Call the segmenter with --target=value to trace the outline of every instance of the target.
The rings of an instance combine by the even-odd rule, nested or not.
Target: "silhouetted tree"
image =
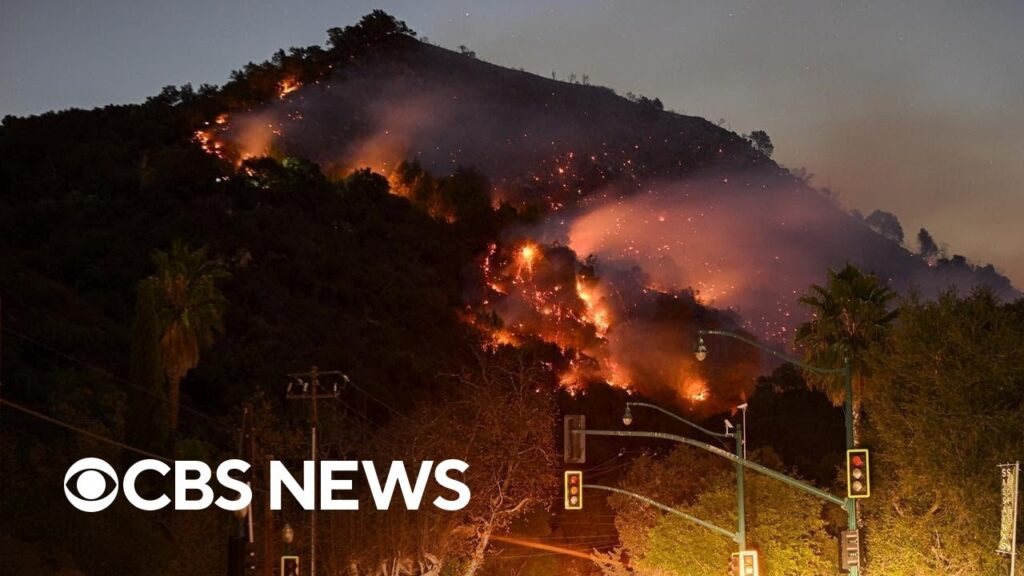
[[[774,146],[768,134],[763,130],[755,130],[748,135],[748,139],[756,150],[769,157],[774,153]]]
[[[889,307],[896,294],[873,274],[865,274],[849,263],[844,269],[838,272],[829,269],[826,286],[812,285],[810,292],[800,298],[799,302],[811,309],[813,319],[800,325],[796,330],[795,343],[803,348],[808,363],[824,367],[839,367],[848,358],[855,375],[854,402],[858,402],[869,367],[865,362],[866,351],[885,338],[897,313]],[[842,379],[838,376],[805,374],[810,387],[823,391],[837,405],[841,404],[845,396]]]
[[[904,233],[901,225],[897,217],[892,213],[880,210],[875,210],[864,220],[870,227],[884,237],[888,238],[897,242],[902,243],[904,239]]]
[[[939,256],[940,249],[931,234],[926,229],[921,228],[918,233],[917,237],[918,245],[918,252],[921,257],[928,259],[932,259]]]
[[[177,429],[180,398],[180,382],[189,371],[198,365],[201,350],[210,346],[216,335],[223,330],[222,317],[226,302],[216,283],[228,276],[219,261],[208,259],[205,247],[193,251],[180,240],[175,240],[168,252],[157,250],[152,257],[157,271],[145,281],[153,285],[143,290],[155,290],[160,330],[159,346],[161,362],[168,381],[169,426],[172,431]]]
[[[353,26],[348,26],[343,29],[335,27],[328,30],[328,45],[331,52],[343,52],[349,49],[365,47],[373,44],[386,37],[398,34],[415,37],[416,33],[403,21],[398,20],[393,16],[382,10],[376,9],[362,18],[359,23]]]
[[[164,451],[169,419],[167,412],[167,379],[161,362],[159,320],[157,309],[157,285],[147,278],[137,285],[135,314],[132,326],[130,378],[139,388],[132,391],[132,407],[128,416],[128,434],[131,441],[151,451]]]

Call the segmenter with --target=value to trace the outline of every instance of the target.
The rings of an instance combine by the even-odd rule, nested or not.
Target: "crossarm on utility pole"
[[[759,472],[835,505],[846,508],[846,501],[823,490],[744,458],[741,458],[722,449],[696,440],[672,434],[657,432],[632,431],[594,430],[584,430],[583,434],[597,436],[642,437],[669,440],[700,448],[752,470]]]
[[[645,496],[626,490],[618,488],[595,484],[584,483],[584,489],[588,488],[597,489],[624,495],[631,498],[639,500],[651,506],[699,525],[707,529],[729,538],[735,542],[738,538],[738,534],[700,519],[681,511],[653,500]]]

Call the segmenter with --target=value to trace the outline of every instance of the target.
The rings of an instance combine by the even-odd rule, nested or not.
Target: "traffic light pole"
[[[813,373],[840,375],[843,379],[845,396],[844,403],[844,419],[847,450],[853,449],[855,445],[853,410],[852,374],[849,359],[845,359],[842,368],[824,368],[807,364],[797,359],[772,349],[754,340],[733,332],[722,330],[701,329],[697,331],[699,336],[712,335],[727,337],[742,342],[774,356],[786,362]],[[858,530],[856,499],[846,499],[841,505],[847,513],[847,524],[848,530]],[[860,567],[851,567],[849,572],[850,576],[860,576]]]
[[[736,425],[736,435],[735,450],[738,461],[735,466],[737,479],[737,505],[738,523],[737,542],[740,553],[746,550],[745,494],[745,471],[744,467],[740,461],[745,461],[744,450],[744,435],[745,433],[742,422]]]
[[[588,436],[639,437],[667,440],[685,444],[705,450],[747,468],[763,474],[842,508],[847,508],[848,499],[841,498],[807,483],[743,458],[720,448],[689,438],[667,433],[639,431],[605,430],[585,430],[581,432]]]
[[[735,434],[714,432],[657,405],[644,402],[626,402],[627,411],[632,407],[640,407],[652,409],[670,417],[690,427],[717,438],[730,438],[735,440],[735,448],[736,458],[745,458],[745,433],[742,424],[737,425]],[[746,550],[745,493],[745,469],[743,465],[736,462],[737,486],[737,533],[728,533],[736,542],[741,552]],[[631,422],[632,417],[630,413],[629,417]]]
[[[584,483],[584,488],[596,489],[619,494],[641,501],[653,507],[674,515],[701,526],[709,530],[724,536],[736,542],[740,542],[741,534],[735,533],[671,507],[658,502],[647,497],[630,491],[618,488],[594,484]]]
[[[842,369],[842,375],[844,382],[845,395],[844,404],[844,412],[846,435],[846,446],[847,450],[855,449],[855,437],[853,411],[854,407],[853,401],[852,378],[850,364],[848,359],[844,359],[844,363]],[[853,531],[858,530],[857,507],[857,500],[848,498],[845,507],[847,514],[848,530]],[[860,566],[855,566],[848,569],[851,576],[860,576]]]

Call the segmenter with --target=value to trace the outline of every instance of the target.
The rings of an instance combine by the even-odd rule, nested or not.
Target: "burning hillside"
[[[397,34],[381,38],[379,47],[338,67],[306,76],[305,84],[296,76],[284,74],[264,103],[218,116],[195,134],[203,149],[235,164],[260,155],[309,157],[335,178],[366,166],[388,177],[392,192],[415,200],[434,217],[453,223],[461,217],[450,192],[428,174],[449,174],[469,166],[489,180],[486,203],[541,214],[540,223],[492,246],[481,264],[481,294],[470,298],[466,318],[487,331],[494,344],[518,344],[533,338],[556,345],[570,362],[559,369],[563,384],[574,389],[593,379],[618,386],[669,391],[692,402],[707,397],[707,385],[680,354],[696,325],[669,321],[673,306],[689,310],[688,319],[708,313],[707,305],[730,310],[742,326],[758,336],[785,343],[802,316],[794,307],[796,298],[828,270],[851,262],[879,275],[901,291],[916,287],[929,295],[952,284],[965,288],[987,284],[1006,297],[1017,293],[1000,274],[959,261],[937,267],[881,234],[759,153],[743,138],[701,119],[667,112],[654,100],[621,98],[606,88],[561,82],[498,67]]]
[[[647,394],[700,412],[723,409],[736,403],[746,395],[758,367],[758,358],[748,353],[728,357],[731,368],[726,372],[721,364],[711,367],[717,377],[712,391],[704,373],[708,368],[694,361],[686,351],[692,349],[697,326],[734,326],[734,318],[701,305],[690,291],[662,292],[649,288],[650,280],[639,269],[603,274],[597,261],[580,262],[572,249],[557,243],[541,244],[527,238],[517,238],[501,246],[492,243],[481,265],[483,291],[469,302],[466,318],[490,337],[490,346],[519,345],[539,340],[557,346],[566,361],[552,368],[558,371],[561,384],[574,393],[590,383],[599,382]]]

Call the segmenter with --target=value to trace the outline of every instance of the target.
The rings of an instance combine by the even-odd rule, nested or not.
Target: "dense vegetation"
[[[1024,350],[1024,301],[1003,305],[986,289],[963,296],[951,291],[930,302],[912,294],[891,311],[885,305],[891,298],[875,278],[849,268],[831,275],[828,287],[817,287],[804,301],[819,311],[798,333],[812,360],[849,357],[857,370],[855,397],[860,445],[872,450],[873,497],[859,502],[867,572],[899,576],[945,573],[967,575],[1000,573],[1006,569],[1007,559],[992,552],[999,533],[1001,491],[996,466],[1017,459],[1024,444],[1024,375],[1021,355]],[[762,379],[751,402],[752,432],[761,448],[751,454],[754,461],[807,478],[837,494],[845,492],[845,478],[835,475],[841,465],[841,411],[829,409],[824,396],[810,394],[793,366],[783,366],[770,378]],[[846,516],[838,509],[757,475],[747,487],[748,541],[761,553],[762,575],[820,575],[834,570],[834,543]],[[725,564],[734,545],[726,538],[617,496],[611,500],[623,545],[608,557],[626,557],[647,574],[706,574]],[[625,485],[730,530],[736,525],[735,474],[725,465],[684,446],[661,460],[634,460]],[[808,384],[831,393],[837,383],[818,379]],[[604,572],[619,573],[612,564]]]

